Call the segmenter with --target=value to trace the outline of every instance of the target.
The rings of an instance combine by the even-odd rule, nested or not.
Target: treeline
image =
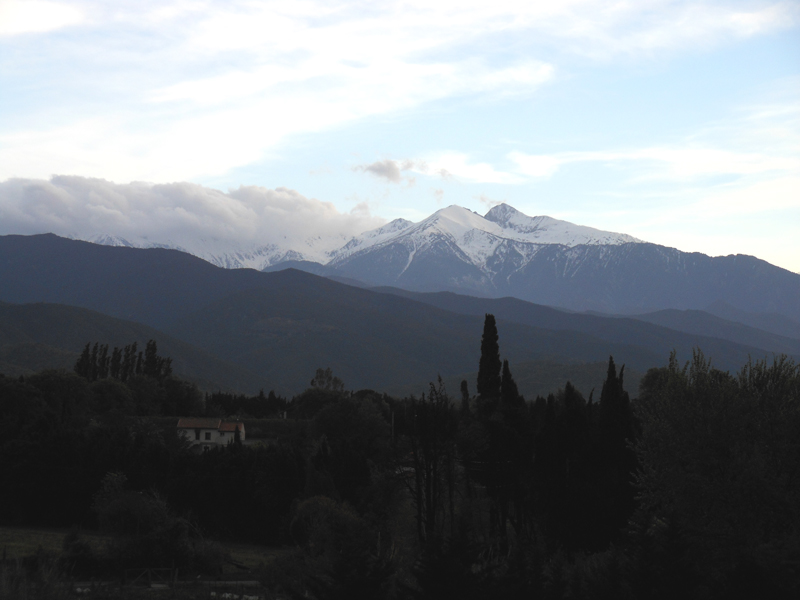
[[[170,376],[172,372],[172,359],[159,356],[155,340],[149,340],[144,351],[137,351],[137,343],[135,342],[122,348],[114,347],[109,355],[109,345],[101,345],[96,342],[90,351],[91,344],[87,343],[74,368],[76,373],[90,381],[95,381],[99,379],[112,378],[124,382],[137,376],[151,377],[159,380]]]
[[[256,396],[219,392],[214,392],[205,396],[205,414],[209,416],[231,416],[236,415],[241,417],[268,418],[283,416],[289,406],[289,402],[285,398],[278,396],[272,390],[266,396],[262,389]]]
[[[41,373],[21,380],[0,378],[0,477],[11,484],[0,488],[0,519],[9,524],[102,527],[117,537],[116,563],[180,561],[187,569],[214,571],[220,556],[200,543],[204,535],[289,548],[260,575],[272,591],[291,597],[340,598],[698,598],[794,598],[800,594],[800,368],[787,358],[746,364],[736,376],[714,369],[698,350],[691,363],[680,365],[673,354],[666,367],[649,370],[634,401],[624,387],[624,371],[610,358],[603,387],[586,398],[568,382],[559,393],[529,401],[520,396],[507,361],[502,361],[495,319],[486,315],[475,395],[466,381],[454,397],[439,381],[418,398],[395,399],[369,390],[348,393],[330,371],[319,369],[309,389],[288,401],[275,396],[197,395],[196,414],[284,416],[298,424],[291,434],[265,445],[234,445],[196,454],[170,427],[160,431],[149,418],[124,417],[122,408],[104,412],[68,399],[94,394],[94,386],[111,385],[154,392],[178,380],[137,375],[123,383],[110,377],[91,381],[72,373]]]

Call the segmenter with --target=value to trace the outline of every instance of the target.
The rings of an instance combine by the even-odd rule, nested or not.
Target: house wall
[[[192,428],[181,428],[179,431],[184,438],[194,445],[200,444],[203,445],[219,444],[220,435],[217,429],[200,429],[200,438],[198,441],[195,434],[196,429]],[[210,439],[206,439],[206,434],[210,434]]]
[[[200,429],[200,440],[195,439],[195,428],[180,428],[178,431],[184,438],[194,445],[226,445],[234,441],[235,432],[221,432],[216,429]],[[245,433],[240,431],[241,439],[243,443],[245,440]],[[210,433],[210,440],[206,440],[206,433]]]

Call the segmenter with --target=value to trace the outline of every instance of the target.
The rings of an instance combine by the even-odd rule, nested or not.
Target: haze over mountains
[[[176,360],[176,372],[206,385],[253,392],[262,387],[287,394],[303,390],[317,367],[330,366],[352,389],[371,388],[394,393],[425,390],[425,383],[440,375],[451,379],[476,371],[484,313],[497,315],[502,355],[519,371],[518,379],[540,387],[521,388],[526,395],[547,392],[564,383],[540,379],[544,363],[555,373],[572,372],[587,364],[591,373],[612,353],[618,363],[640,373],[665,363],[672,348],[685,361],[697,345],[721,368],[736,369],[750,357],[770,357],[772,352],[785,352],[800,357],[800,341],[700,313],[689,326],[679,324],[672,314],[649,317],[663,324],[637,319],[572,313],[511,298],[474,298],[449,293],[423,294],[397,289],[362,289],[294,270],[268,273],[247,269],[224,269],[176,250],[110,247],[46,235],[0,237],[0,301],[27,305],[26,319],[21,319],[7,306],[0,328],[0,346],[5,357],[33,348],[60,357],[60,367],[88,341],[115,344],[130,343],[121,337],[162,339]],[[219,375],[225,364],[236,365],[225,378]],[[591,384],[587,376],[585,394],[603,380]],[[50,317],[35,318],[37,310]]]

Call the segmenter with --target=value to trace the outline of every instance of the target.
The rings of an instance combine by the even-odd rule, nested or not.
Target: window
[[[205,432],[205,440],[211,440],[211,432]]]
[[[201,430],[197,429],[195,431],[195,440],[200,440],[200,431]]]
[[[219,431],[219,435],[220,437],[224,437],[225,433],[223,431]]]

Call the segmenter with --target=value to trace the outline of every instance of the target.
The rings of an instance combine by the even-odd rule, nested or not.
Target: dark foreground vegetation
[[[0,378],[0,525],[74,527],[57,562],[42,556],[26,570],[5,560],[0,573],[0,598],[45,598],[47,568],[66,578],[118,578],[125,568],[176,567],[186,575],[218,575],[227,556],[216,540],[232,540],[286,548],[257,574],[270,592],[298,598],[541,598],[545,599],[658,598],[800,598],[800,367],[786,358],[746,364],[735,376],[715,369],[698,350],[690,364],[679,365],[673,354],[667,366],[647,372],[633,401],[624,387],[624,371],[610,359],[603,388],[585,398],[567,381],[560,393],[526,402],[519,394],[507,361],[501,361],[495,319],[487,314],[474,395],[468,381],[456,392],[436,382],[419,397],[396,399],[368,390],[351,392],[328,370],[319,369],[307,391],[288,401],[271,393],[252,397],[227,394],[201,395],[194,386],[174,378],[154,342],[141,351],[88,346],[73,372],[44,371],[22,379]],[[246,441],[197,454],[177,435],[174,416],[235,416],[250,424]],[[104,531],[109,541],[100,549],[86,542],[80,529]]]

